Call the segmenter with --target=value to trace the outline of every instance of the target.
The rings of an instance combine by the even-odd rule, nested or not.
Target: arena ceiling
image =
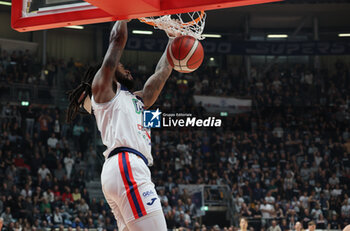
[[[222,34],[229,33],[243,33],[245,21],[248,16],[251,29],[257,31],[267,31],[267,32],[283,30],[286,32],[295,30],[304,19],[305,21],[303,28],[312,31],[314,17],[318,17],[320,30],[324,32],[326,31],[330,32],[334,31],[339,32],[346,31],[350,31],[350,13],[350,0],[342,1],[343,0],[321,1],[324,3],[312,4],[313,0],[306,1],[300,0],[288,0],[285,2],[259,5],[209,11],[207,12],[208,16],[206,21],[205,32],[217,32]],[[133,25],[142,29],[149,29],[149,26],[137,22],[133,22]],[[299,3],[301,2],[309,2],[307,3]]]
[[[326,4],[285,4],[276,3],[272,4],[267,4],[221,10],[212,11],[208,12],[207,26],[211,28],[215,28],[223,31],[229,28],[242,28],[245,18],[249,16],[251,28],[288,28],[292,29],[298,26],[299,23],[305,18],[317,17],[319,19],[320,27],[328,28],[329,27],[340,28],[342,27],[349,28],[350,14],[350,3]],[[306,22],[305,27],[312,27],[312,19]]]

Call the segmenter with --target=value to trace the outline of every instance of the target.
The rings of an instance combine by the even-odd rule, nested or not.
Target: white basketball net
[[[156,17],[146,17],[138,19],[142,22],[152,25],[155,29],[159,29],[163,30],[167,33],[168,37],[176,37],[182,35],[189,35],[199,40],[203,40],[204,38],[202,34],[205,25],[206,13],[202,11],[196,11],[198,12],[184,13],[182,14],[168,15]]]

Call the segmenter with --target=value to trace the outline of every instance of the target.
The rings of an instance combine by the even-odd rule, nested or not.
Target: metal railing
[[[235,214],[236,213],[234,209],[232,197],[230,189],[228,185],[179,185],[180,191],[186,189],[193,199],[191,200],[196,202],[197,214],[199,216],[204,216],[206,211],[211,212],[226,212],[226,219],[230,222],[231,226],[234,222]]]

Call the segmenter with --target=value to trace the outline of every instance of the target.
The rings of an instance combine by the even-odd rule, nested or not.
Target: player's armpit
[[[92,93],[94,97],[95,102],[98,103],[104,103],[109,101],[113,98],[115,94],[113,90],[112,83],[112,82],[107,80],[101,76],[113,75],[112,74],[112,72],[108,72],[106,71],[104,72],[100,69],[97,73],[93,81],[92,88]]]
[[[133,92],[133,94],[139,97],[143,100],[143,91],[141,90],[139,91]]]

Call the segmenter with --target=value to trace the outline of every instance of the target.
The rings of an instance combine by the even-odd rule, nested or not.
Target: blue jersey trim
[[[141,97],[137,96],[135,97],[142,102],[143,103],[144,103],[143,99]]]
[[[120,84],[121,86],[120,90],[129,91],[124,85]]]
[[[124,152],[129,152],[134,154],[138,156],[143,159],[143,160],[148,167],[148,161],[147,159],[143,154],[136,150],[128,147],[118,147],[116,148],[109,153],[108,158],[109,158],[117,154]]]
[[[120,84],[121,86],[120,90],[127,91],[131,92],[128,90],[130,89],[127,89],[124,85]],[[135,95],[137,99],[141,101],[143,103],[144,103],[142,98],[138,96]]]

